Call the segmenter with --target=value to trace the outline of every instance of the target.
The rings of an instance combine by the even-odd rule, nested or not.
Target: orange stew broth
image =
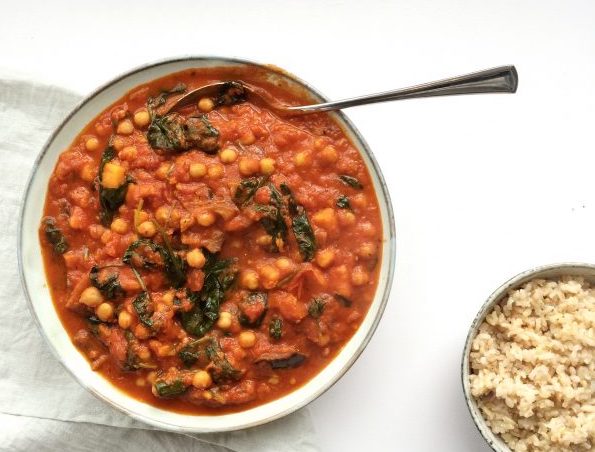
[[[374,297],[378,279],[382,231],[378,203],[370,177],[361,156],[331,116],[323,114],[283,119],[273,114],[264,106],[246,102],[216,106],[208,99],[180,111],[183,117],[204,114],[218,133],[217,152],[211,154],[195,148],[176,153],[152,148],[147,140],[147,99],[182,82],[188,90],[217,81],[239,79],[265,89],[277,99],[292,105],[307,102],[303,96],[265,81],[259,71],[220,68],[182,71],[134,88],[90,122],[59,159],[50,180],[40,235],[47,277],[57,312],[70,337],[95,370],[132,397],[164,409],[193,414],[219,414],[247,409],[283,396],[310,380],[334,358],[360,325]],[[219,317],[196,348],[199,359],[187,367],[178,354],[198,337],[185,331],[179,317],[194,306],[186,289],[199,294],[205,281],[201,258],[211,252],[218,259],[233,259],[229,270],[237,276],[219,305]],[[149,295],[144,314],[152,327],[145,326],[133,302],[143,290],[130,265],[121,263],[126,249],[142,235],[165,248],[162,232],[185,267],[186,283],[175,290],[161,268],[148,269],[134,265]],[[290,188],[296,204],[303,207],[315,237],[317,251],[309,262],[301,253],[292,228],[292,216],[284,206],[282,218],[288,228],[285,240],[273,239],[262,226],[257,205],[272,205],[270,184],[277,189],[283,184]],[[130,178],[123,204],[116,211],[111,222],[100,223],[99,185],[121,186],[123,174]],[[111,298],[94,287],[89,274],[94,266],[100,268],[99,284],[114,274],[122,290]],[[240,183],[249,179],[265,181],[247,204],[237,206],[236,192]],[[110,164],[118,166],[115,176],[103,173],[103,183],[98,173],[102,155],[110,143],[116,154]],[[56,251],[47,232],[49,217],[52,228],[61,232],[69,247],[62,253]],[[267,295],[268,309],[244,303],[254,293]],[[259,326],[241,326],[241,313],[252,319],[265,315]],[[271,322],[282,323],[280,339],[270,336]],[[353,187],[339,179],[342,174],[356,178],[362,187]],[[221,374],[221,363],[232,367],[234,372]],[[211,343],[210,356],[204,348]],[[157,385],[166,391],[160,395]]]

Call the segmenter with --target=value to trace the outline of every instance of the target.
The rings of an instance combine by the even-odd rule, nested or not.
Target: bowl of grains
[[[577,451],[590,450],[595,447],[595,264],[564,263],[539,267],[519,274],[498,288],[487,300],[474,320],[465,344],[462,363],[462,381],[466,401],[472,417],[481,434],[495,451]]]

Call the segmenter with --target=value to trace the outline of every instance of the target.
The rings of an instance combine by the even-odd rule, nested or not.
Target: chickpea
[[[148,373],[146,378],[149,383],[152,384],[156,381],[157,376],[157,372],[156,371],[152,371]]]
[[[147,110],[140,110],[135,113],[133,118],[135,125],[139,127],[143,127],[147,126],[150,122],[150,116]]]
[[[308,167],[311,165],[312,161],[311,154],[307,151],[302,151],[298,153],[297,153],[294,158],[294,163],[297,167],[302,168]]]
[[[317,264],[322,268],[326,268],[330,266],[333,262],[335,258],[335,251],[329,248],[325,248],[327,249],[319,250],[316,254],[315,259]]]
[[[223,177],[225,171],[224,167],[220,164],[212,164],[208,166],[207,170],[207,174],[209,178],[214,179],[218,179],[222,177]]]
[[[337,151],[333,145],[326,146],[318,153],[318,158],[322,164],[329,165],[338,162],[338,155]]]
[[[319,137],[314,140],[314,147],[316,150],[320,150],[322,149],[328,144],[328,140],[327,139],[322,137]]]
[[[180,219],[180,230],[183,232],[190,228],[194,223],[194,217],[188,216],[190,217],[185,217]]]
[[[198,103],[198,107],[201,112],[206,113],[212,111],[215,105],[213,99],[209,98],[204,97],[206,98],[201,98]]]
[[[166,305],[171,306],[173,303],[175,298],[175,294],[173,290],[171,290],[167,292],[162,296],[162,300]]]
[[[105,164],[103,169],[102,180],[102,184],[104,188],[108,188],[113,189],[118,188],[125,182],[126,172],[125,168],[118,164],[109,162]]]
[[[239,345],[243,348],[250,348],[254,346],[256,342],[256,336],[254,332],[250,331],[244,331],[239,334],[238,341]]]
[[[86,164],[81,168],[80,175],[81,179],[82,179],[87,182],[91,182],[95,179],[96,175],[96,171],[91,164]]]
[[[227,330],[231,327],[232,323],[232,317],[231,313],[224,311],[222,311],[219,316],[219,318],[217,322],[217,327],[223,330]]]
[[[134,329],[133,333],[135,337],[142,340],[146,339],[150,336],[150,332],[148,328],[145,326],[139,323],[134,328]]]
[[[250,290],[254,290],[258,288],[259,284],[259,275],[253,270],[245,270],[241,273],[240,282],[243,287]]]
[[[141,223],[140,223],[137,228],[137,232],[143,237],[148,238],[152,237],[157,233],[156,228],[152,221],[145,221]]]
[[[260,171],[262,174],[269,175],[275,172],[275,160],[271,158],[264,158],[260,160]]]
[[[79,302],[87,306],[92,307],[96,307],[102,303],[104,299],[100,291],[95,287],[89,287],[84,289],[79,298]]]
[[[107,321],[111,319],[114,313],[114,309],[113,305],[109,303],[104,302],[97,306],[96,311],[95,311],[98,318],[102,321]]]
[[[207,227],[212,225],[215,223],[216,219],[215,215],[211,212],[207,211],[200,213],[196,216],[196,220],[198,224],[204,227]]]
[[[369,280],[369,276],[367,272],[360,266],[356,266],[353,270],[352,272],[351,279],[353,284],[357,286],[360,286],[366,284]]]
[[[106,244],[111,241],[112,237],[112,232],[109,230],[107,230],[103,232],[100,239],[102,243]]]
[[[222,163],[232,163],[236,161],[238,156],[236,151],[234,149],[230,148],[226,148],[219,153],[219,157]]]
[[[374,243],[368,242],[364,242],[366,243],[361,244],[357,250],[357,255],[363,258],[369,258],[373,257],[376,253],[376,246]]]
[[[127,119],[120,122],[117,127],[117,133],[123,135],[131,135],[134,130],[134,126],[130,120]]]
[[[114,232],[122,235],[126,233],[128,230],[128,222],[120,218],[115,218],[112,222],[110,226],[110,229]]]
[[[122,310],[118,316],[118,322],[119,326],[123,329],[127,329],[130,328],[132,322],[132,318],[131,314],[124,310]]]
[[[172,163],[162,163],[155,172],[155,177],[161,180],[165,180],[168,176],[172,167]]]
[[[167,224],[170,218],[171,212],[171,207],[164,205],[165,206],[160,206],[155,212],[155,217],[157,221],[161,224]]]
[[[99,140],[95,137],[91,137],[87,139],[85,143],[85,147],[87,151],[94,151],[98,149],[99,147]]]
[[[140,377],[135,380],[135,384],[140,387],[144,387],[146,384],[146,380],[143,378]]]
[[[363,208],[367,207],[367,199],[366,195],[362,193],[358,193],[351,198],[351,202],[354,207]]]
[[[136,146],[126,146],[119,152],[118,157],[122,160],[129,161],[133,161],[137,156],[137,150]]]
[[[256,138],[252,130],[249,129],[240,134],[239,140],[242,145],[250,145],[255,143],[256,139]]]
[[[259,236],[256,240],[256,242],[258,245],[265,246],[271,245],[272,241],[272,237],[269,235],[264,234],[264,235]]]
[[[285,257],[279,257],[275,262],[276,267],[283,272],[286,272],[291,270],[293,266],[293,262],[289,258]]]
[[[238,165],[240,174],[244,176],[250,176],[257,173],[259,171],[260,167],[259,161],[253,158],[245,157],[240,158]]]
[[[189,168],[189,173],[192,178],[199,178],[204,177],[207,173],[207,168],[205,164],[201,163],[192,163]]]
[[[146,346],[142,346],[137,349],[137,354],[141,361],[148,361],[151,357],[151,352]]]
[[[338,228],[337,216],[335,210],[332,208],[325,208],[315,213],[312,218],[315,223],[322,227],[329,232],[337,230]]]
[[[205,389],[212,385],[212,379],[210,375],[207,371],[203,370],[198,370],[194,375],[192,381],[192,385],[197,388],[201,389]]]
[[[195,248],[187,254],[186,258],[188,265],[193,268],[202,268],[205,264],[206,260],[204,255],[199,248]]]
[[[115,150],[119,152],[120,151],[124,148],[126,144],[125,140],[121,137],[117,137],[113,139],[112,145]]]
[[[369,237],[374,237],[376,233],[376,228],[372,223],[368,222],[363,222],[358,225],[358,230],[363,234]]]
[[[340,210],[338,213],[338,217],[339,223],[343,226],[351,226],[355,224],[356,220],[355,214],[352,212],[345,210]]]
[[[279,270],[275,267],[271,265],[264,265],[260,270],[260,276],[262,280],[263,287],[266,289],[270,289],[274,288],[277,284],[281,276]]]

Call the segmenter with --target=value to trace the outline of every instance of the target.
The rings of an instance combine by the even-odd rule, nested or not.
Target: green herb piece
[[[183,394],[187,389],[187,388],[181,380],[175,380],[170,383],[168,383],[162,380],[157,380],[154,385],[157,393],[160,397],[171,398],[179,396]]]
[[[114,188],[107,188],[103,186],[103,171],[106,164],[115,158],[116,152],[114,148],[110,145],[104,150],[100,164],[98,173],[99,177],[99,198],[101,210],[99,216],[101,223],[106,227],[110,225],[113,218],[120,206],[124,203],[127,191],[128,185],[133,181],[128,175],[124,182],[120,187]]]
[[[64,254],[67,250],[69,246],[63,234],[60,229],[56,226],[56,222],[55,218],[51,217],[45,217],[42,222],[44,227],[44,232],[46,237],[48,241],[53,247],[54,251],[59,254]]]
[[[208,153],[214,153],[219,149],[218,142],[219,133],[217,129],[213,127],[205,115],[187,118],[177,113],[170,113],[164,116],[153,115],[151,122],[147,131],[147,140],[153,149],[165,152],[179,152],[186,151],[192,148],[198,148]]]
[[[203,286],[200,292],[193,292],[187,290],[188,298],[193,302],[193,308],[189,311],[181,314],[181,319],[182,325],[187,332],[200,338],[210,330],[219,316],[219,307],[225,296],[225,292],[231,285],[235,278],[236,271],[233,265],[233,260],[229,259],[221,260],[214,254],[203,248],[206,261],[202,270],[205,274]]]
[[[281,318],[274,318],[270,321],[269,326],[269,336],[275,340],[279,340],[282,336],[282,334],[283,322]]]
[[[198,341],[193,341],[183,347],[178,354],[179,357],[182,361],[186,367],[190,367],[199,359],[200,355],[200,351],[198,347]]]
[[[108,266],[104,267],[93,266],[90,271],[89,276],[90,281],[93,286],[100,290],[106,299],[115,299],[123,295],[124,291],[120,284],[118,273],[113,273],[100,281],[100,270],[111,267]]]
[[[346,185],[356,189],[363,189],[363,186],[357,178],[351,176],[345,175],[338,175],[339,179]]]
[[[220,90],[215,102],[216,106],[227,105],[232,105],[246,101],[246,91],[244,87],[240,82],[234,81],[229,81],[224,84]]]
[[[180,94],[184,93],[187,89],[186,85],[182,83],[178,83],[172,88],[168,90],[162,90],[159,95],[149,98],[147,104],[150,110],[153,110],[158,107],[164,105],[169,97],[173,95]]]
[[[135,268],[154,269],[164,266],[161,257],[163,252],[162,247],[149,239],[139,239],[130,244],[123,255],[122,262]],[[156,259],[154,253],[158,253],[160,258],[161,259]]]
[[[124,331],[124,335],[127,341],[127,349],[126,360],[122,366],[124,370],[128,371],[132,371],[137,370],[140,368],[138,356],[133,352],[133,346],[138,342],[136,338],[132,332],[128,330]]]
[[[138,316],[141,323],[150,328],[153,328],[153,323],[149,309],[150,298],[147,292],[142,292],[133,300],[132,304]]]
[[[339,208],[344,209],[351,209],[351,207],[350,202],[348,197],[344,195],[340,195],[336,202],[336,206]]]
[[[305,361],[306,357],[299,353],[295,353],[288,358],[270,360],[268,361],[273,369],[277,369],[294,368],[299,366]]]
[[[317,247],[314,233],[307,216],[304,207],[298,204],[297,203],[289,187],[285,184],[281,184],[280,188],[287,199],[289,213],[293,216],[292,221],[292,229],[294,233],[302,259],[305,261],[309,261],[313,259]]]
[[[308,307],[308,312],[309,314],[312,318],[317,319],[321,317],[324,311],[325,306],[325,302],[323,298],[318,297],[314,297],[316,298],[313,298]]]
[[[241,371],[233,367],[219,346],[216,340],[212,339],[211,343],[205,347],[205,352],[207,357],[211,362],[212,366],[210,371],[214,382],[218,384],[224,382],[241,379]]]
[[[239,311],[240,309],[239,321],[242,326],[252,328],[256,328],[260,326],[268,310],[268,295],[264,292],[251,292],[238,303]]]
[[[265,184],[267,179],[264,175],[259,177],[253,177],[247,178],[242,180],[236,190],[234,196],[234,202],[240,207],[245,207],[252,201],[257,190]]]
[[[156,224],[165,246],[160,247],[160,252],[164,265],[165,274],[174,288],[181,288],[186,282],[186,276],[185,272],[186,268],[186,261],[173,251],[173,250],[166,232],[157,224]]]
[[[336,293],[335,292],[334,297],[345,307],[351,307],[353,303],[350,299],[340,294]]]

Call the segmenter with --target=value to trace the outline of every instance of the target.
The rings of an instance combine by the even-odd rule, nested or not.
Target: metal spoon
[[[289,106],[281,103],[263,89],[241,81],[236,81],[244,87],[247,99],[265,105],[276,113],[283,116],[298,115],[337,110],[354,106],[394,100],[409,99],[414,98],[483,93],[515,93],[518,85],[518,73],[513,65],[499,67],[406,88],[330,102],[301,106]],[[162,115],[189,105],[201,98],[215,95],[227,86],[227,81],[208,85],[192,90],[178,98],[162,110]]]

